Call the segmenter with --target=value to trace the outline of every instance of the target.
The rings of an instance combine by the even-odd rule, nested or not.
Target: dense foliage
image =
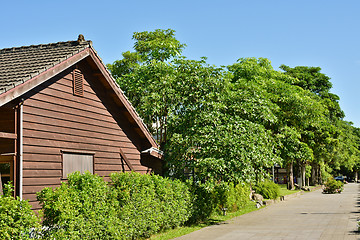
[[[206,57],[199,60],[190,60],[181,55],[185,45],[176,40],[174,30],[157,30],[150,32],[142,32],[134,33],[134,52],[125,52],[122,59],[107,65],[114,77],[157,139],[165,153],[166,172],[170,177],[183,179],[192,178],[196,181],[235,182],[257,182],[265,178],[269,168],[276,162],[286,168],[290,177],[289,188],[293,188],[293,175],[300,176],[302,184],[310,179],[313,185],[325,181],[328,176],[340,173],[351,174],[360,168],[360,153],[359,149],[360,139],[359,130],[350,123],[343,120],[344,114],[339,105],[339,97],[330,92],[332,85],[329,77],[322,73],[320,68],[300,66],[292,68],[285,65],[280,66],[281,71],[274,70],[269,60],[262,58],[241,58],[235,63],[226,67],[217,67],[206,63]]]
[[[162,230],[179,226],[186,223],[192,223],[202,221],[211,217],[213,213],[221,214],[225,207],[230,213],[245,206],[249,202],[250,187],[245,184],[236,184],[223,182],[219,184],[208,182],[204,184],[187,181],[186,183],[154,175],[143,175],[135,172],[127,173],[112,173],[110,183],[105,182],[101,177],[89,173],[81,174],[77,172],[68,176],[68,182],[55,189],[47,188],[38,193],[38,198],[43,208],[43,225],[47,227],[41,232],[43,238],[60,239],[137,239],[147,237]]]
[[[188,182],[189,186],[190,194],[192,198],[192,203],[191,216],[188,222],[191,223],[198,222],[209,218],[213,213],[222,214],[224,209],[230,212],[233,212],[244,207],[250,200],[250,187],[245,184],[239,184],[235,185],[232,183],[223,182],[219,184],[216,184],[208,180],[205,184],[197,183],[192,183]]]
[[[10,184],[6,184],[4,190],[4,195],[0,195],[0,239],[30,239],[30,234],[31,229],[35,229],[39,227],[40,220],[31,209],[30,205],[27,201],[21,200],[18,198],[14,198],[12,192],[12,187]]]
[[[260,194],[266,199],[276,199],[279,197],[280,197],[280,186],[271,181],[267,180],[266,181],[260,182],[256,185],[254,187],[255,192]]]
[[[181,225],[189,219],[192,207],[190,195],[187,185],[177,180],[173,181],[156,175],[144,175],[132,172],[133,173],[112,173],[111,178],[113,187],[116,194],[116,198],[119,203],[119,207],[118,211],[123,230],[122,235],[127,239],[137,239],[141,237],[147,237],[161,230]]]
[[[55,189],[45,188],[37,196],[43,208],[44,218],[43,224],[48,227],[43,232],[44,238],[61,239],[135,239],[146,237],[160,230],[178,226],[189,219],[191,212],[191,199],[186,184],[157,176],[143,175],[136,173],[115,173],[111,175],[112,182],[109,184],[100,177],[89,173],[81,174],[77,172],[70,175],[67,182]]]
[[[82,176],[79,172],[69,175],[68,182],[63,182],[61,186],[55,189],[49,188],[44,188],[38,195],[38,199],[42,205],[44,217],[43,224],[49,228],[44,232],[45,238],[68,239],[81,239],[85,238],[92,239],[98,239],[101,237],[104,239],[110,239],[121,235],[123,229],[121,227],[122,224],[118,216],[118,202],[114,201],[114,197],[107,183],[101,177],[87,173]]]

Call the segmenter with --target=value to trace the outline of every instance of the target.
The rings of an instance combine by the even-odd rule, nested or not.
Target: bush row
[[[111,175],[111,182],[107,183],[101,177],[87,173],[83,174],[75,173],[70,175],[67,182],[54,190],[50,188],[43,189],[38,195],[38,199],[43,207],[44,219],[43,224],[49,227],[44,233],[45,238],[68,239],[135,239],[147,237],[154,233],[167,228],[178,226],[188,220],[191,207],[190,195],[186,185],[179,181],[152,175],[144,175],[132,172],[133,173],[115,173]]]
[[[54,189],[50,188],[45,188],[37,195],[42,207],[40,214],[43,219],[43,227],[40,228],[39,219],[30,208],[29,203],[9,196],[0,196],[0,217],[1,239],[25,239],[29,237],[29,230],[34,228],[32,235],[38,238],[53,239],[136,239],[145,238],[164,229],[176,227],[183,224],[197,222],[207,219],[214,213],[221,213],[225,207],[228,211],[235,211],[245,205],[249,200],[249,186],[240,184],[236,185],[229,183],[213,183],[209,182],[205,184],[189,181],[185,183],[154,175],[144,175],[132,172],[133,173],[113,173],[109,184],[97,175],[74,173],[68,176],[68,182],[63,182],[60,187]]]

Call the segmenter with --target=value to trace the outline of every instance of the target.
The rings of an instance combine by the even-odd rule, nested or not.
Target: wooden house
[[[0,50],[0,167],[1,179],[3,183],[10,180],[14,183],[16,195],[29,200],[33,205],[35,209],[39,207],[36,200],[36,193],[45,187],[56,187],[67,178],[67,174],[76,171],[89,171],[108,179],[111,172],[118,171],[135,171],[143,173],[161,173],[162,152],[158,150],[158,145],[136,112],[106,68],[92,46],[91,41],[87,41],[80,35],[78,41],[74,41],[10,48]]]

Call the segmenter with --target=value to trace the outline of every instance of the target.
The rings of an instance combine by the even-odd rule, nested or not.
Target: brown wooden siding
[[[84,96],[74,96],[71,69],[66,75],[49,80],[46,86],[42,86],[31,91],[23,106],[23,197],[28,200],[37,208],[35,193],[45,187],[55,187],[60,185],[62,174],[62,165],[61,150],[90,151],[95,153],[94,158],[95,173],[108,179],[110,173],[116,171],[129,170],[128,166],[120,159],[119,147],[123,150],[136,171],[146,173],[150,169],[140,164],[140,149],[136,139],[132,139],[131,135],[119,126],[118,113],[111,114],[106,105],[102,100],[99,93],[102,89],[93,90],[93,80],[85,77],[92,73],[85,74],[84,87]]]
[[[14,109],[10,108],[0,107],[0,132],[13,133],[15,133],[15,113]]]

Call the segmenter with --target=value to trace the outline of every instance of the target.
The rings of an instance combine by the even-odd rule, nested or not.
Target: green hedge
[[[63,182],[59,188],[45,188],[36,195],[42,207],[43,228],[40,229],[39,219],[33,212],[29,203],[12,197],[11,187],[7,185],[4,190],[7,194],[0,197],[0,239],[28,239],[30,232],[34,238],[53,239],[139,239],[148,237],[153,234],[162,230],[205,220],[215,213],[221,214],[224,207],[230,212],[240,209],[249,201],[250,186],[241,184],[235,185],[231,183],[215,183],[183,182],[154,175],[145,175],[133,172],[129,173],[115,173],[111,174],[109,183],[99,176],[88,173],[82,174],[78,172],[69,175],[67,182]]]
[[[279,197],[280,195],[280,187],[275,183],[269,180],[264,180],[266,181],[260,182],[254,187],[255,192],[260,194],[266,199],[275,199]]]
[[[6,184],[4,190],[4,195],[0,195],[0,239],[29,239],[31,229],[35,229],[39,227],[40,220],[31,209],[31,205],[27,201],[21,200],[18,198],[15,199],[12,195],[12,187],[10,184]]]
[[[111,178],[121,209],[121,220],[126,227],[125,234],[128,239],[143,237],[148,237],[152,234],[164,229],[178,226],[187,221],[190,215],[191,204],[189,191],[186,185],[178,180],[172,180],[154,175],[144,175],[133,172],[131,173],[115,173],[111,174]]]
[[[224,206],[229,210],[227,211],[233,212],[238,210],[244,207],[250,200],[250,189],[249,185],[244,184],[240,184],[234,185],[233,183],[229,183],[229,187],[227,188],[227,192],[225,204]]]
[[[192,223],[205,220],[215,213],[221,214],[224,207],[230,212],[240,209],[249,201],[250,186],[240,184],[207,182],[206,184],[190,182],[185,183],[178,180],[172,180],[154,175],[145,175],[133,172],[129,173],[113,173],[110,177],[110,183],[105,182],[101,177],[89,173],[81,174],[77,172],[69,175],[68,181],[56,189],[46,188],[38,193],[38,199],[43,208],[43,225],[47,227],[41,233],[41,237],[53,239],[139,239],[148,237],[155,233],[168,228],[173,228],[186,223]]]
[[[101,177],[87,173],[82,175],[77,172],[68,176],[68,182],[63,182],[61,186],[55,189],[49,188],[44,188],[38,195],[38,199],[42,205],[44,217],[43,224],[49,228],[43,233],[45,238],[60,239],[114,239],[122,233],[119,227],[121,223],[118,216],[119,209],[119,205],[116,201],[108,184]]]
[[[68,182],[55,189],[45,188],[38,195],[38,199],[43,207],[44,219],[44,225],[50,227],[43,233],[45,238],[66,239],[134,239],[146,237],[160,230],[178,226],[188,220],[190,213],[191,205],[189,192],[187,187],[184,183],[153,175],[144,175],[137,173],[115,173],[111,175],[112,182],[109,184],[100,177],[89,173],[81,174],[77,172],[68,176]]]
[[[226,208],[228,212],[234,212],[243,207],[250,201],[249,197],[250,193],[250,186],[243,184],[239,184],[235,185],[232,183],[223,182],[219,183],[205,182],[207,183],[193,183],[189,185],[191,193],[193,204],[192,213],[190,218],[189,223],[199,222],[208,219],[213,213],[219,214],[223,214],[222,209]]]

